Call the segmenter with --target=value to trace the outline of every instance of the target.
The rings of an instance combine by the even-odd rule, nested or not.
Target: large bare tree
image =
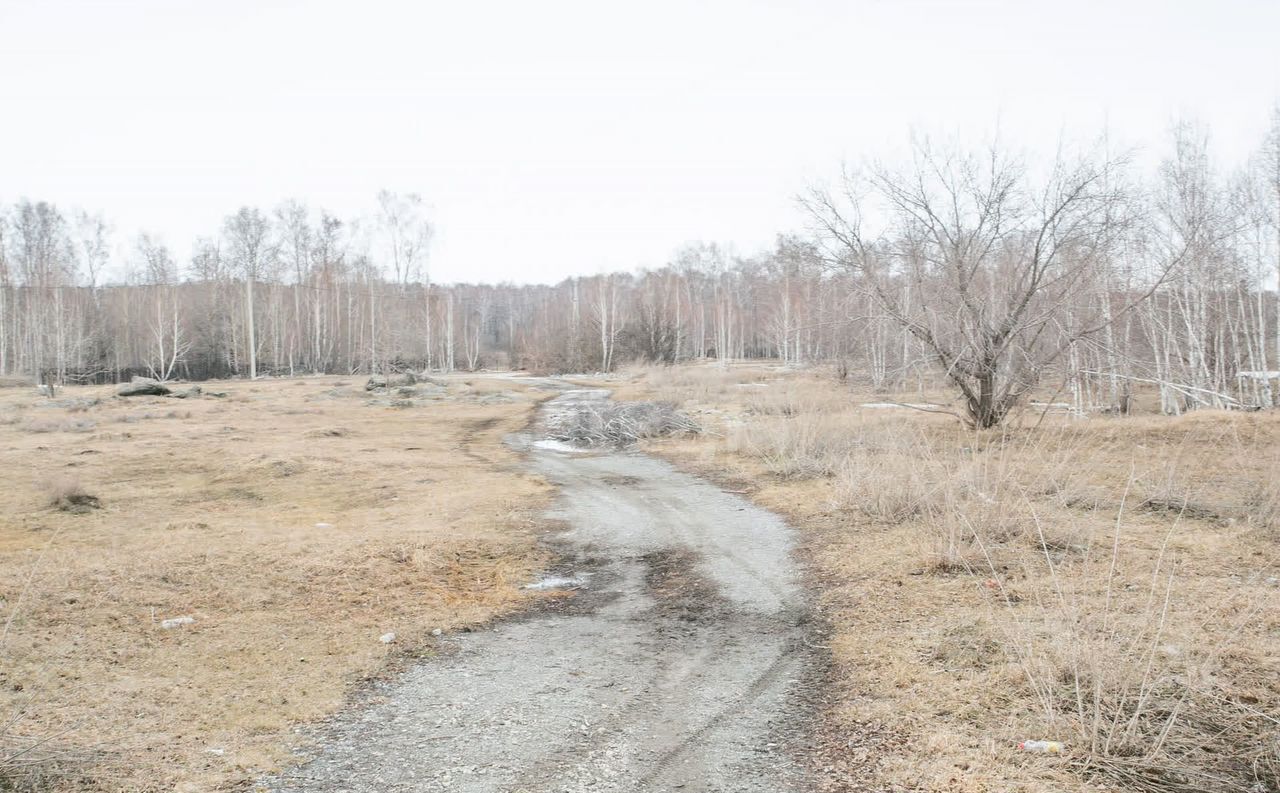
[[[1021,159],[995,144],[984,150],[967,150],[953,144],[939,149],[924,139],[916,139],[910,166],[899,170],[877,165],[864,172],[847,172],[838,191],[815,190],[803,201],[821,232],[828,261],[851,271],[883,312],[922,343],[963,396],[968,417],[976,427],[995,427],[1039,380],[1044,370],[1079,340],[1106,324],[1075,296],[1098,279],[1113,237],[1124,230],[1124,195],[1109,177],[1122,163],[1093,155],[1059,156],[1045,174],[1033,175]]]

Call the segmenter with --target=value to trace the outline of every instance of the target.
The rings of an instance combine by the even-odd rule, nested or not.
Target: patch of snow
[[[589,451],[564,442],[552,439],[544,439],[533,442],[533,446],[539,449],[563,453],[580,454]]]
[[[522,589],[531,590],[543,590],[573,588],[581,586],[584,582],[583,578],[576,577],[549,576],[522,586]]]

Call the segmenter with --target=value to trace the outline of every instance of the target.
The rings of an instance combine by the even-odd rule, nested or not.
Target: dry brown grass
[[[1026,414],[1002,430],[975,433],[951,416],[901,409],[860,409],[857,404],[887,400],[840,385],[825,373],[744,367],[631,372],[620,396],[675,400],[713,431],[700,438],[657,442],[653,448],[685,465],[732,482],[801,528],[806,556],[818,583],[820,613],[833,629],[830,645],[842,694],[829,714],[838,749],[827,758],[832,788],[969,791],[1276,791],[1280,786],[1280,524],[1277,520],[1280,414],[1203,413],[1181,417],[1071,418]],[[1019,741],[1043,738],[1066,742],[1064,757],[1019,753]],[[945,393],[900,395],[893,401],[946,403]],[[859,751],[877,741],[892,751]]]
[[[402,408],[330,377],[304,380],[226,383],[227,399],[112,398],[108,388],[65,389],[52,401],[24,389],[0,393],[0,458],[0,691],[0,762],[0,772],[36,789],[212,790],[289,761],[292,725],[330,714],[363,678],[378,673],[391,658],[432,652],[431,631],[483,622],[539,596],[519,589],[545,560],[534,539],[548,486],[522,471],[501,437],[525,425],[538,397],[517,384],[476,379],[410,397]],[[64,511],[60,505],[90,494],[101,499],[100,509]],[[195,623],[165,630],[163,619],[192,616]],[[394,645],[378,641],[387,632],[397,633]]]

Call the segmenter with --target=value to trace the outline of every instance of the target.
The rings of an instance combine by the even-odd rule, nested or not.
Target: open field
[[[510,611],[534,596],[518,589],[547,559],[536,543],[537,517],[550,490],[540,479],[519,470],[502,437],[525,426],[541,395],[510,381],[452,379],[399,392],[365,393],[363,380],[330,378],[204,384],[205,396],[189,398],[113,398],[110,388],[66,388],[50,401],[25,388],[0,389],[0,586],[0,756],[8,759],[9,783],[48,789],[209,791],[287,762],[296,741],[290,726],[331,714],[361,679],[378,673],[393,659],[432,653],[434,628],[449,632]],[[183,617],[195,622],[166,629],[163,621]]]
[[[1151,415],[1078,419],[1028,412],[1002,429],[974,432],[949,415],[882,405],[888,402],[947,403],[947,393],[874,394],[841,384],[828,373],[763,366],[634,369],[615,383],[615,397],[676,401],[710,431],[698,438],[651,441],[647,447],[786,516],[799,529],[834,664],[835,683],[815,762],[835,771],[832,789],[963,791],[1280,791],[1280,426],[1276,414],[1204,411],[1176,418]],[[1032,738],[1063,742],[1061,757],[1021,752],[1017,744]]]

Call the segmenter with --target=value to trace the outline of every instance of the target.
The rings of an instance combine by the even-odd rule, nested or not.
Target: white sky
[[[1172,118],[1188,114],[1208,124],[1222,164],[1235,165],[1259,144],[1280,91],[1280,3],[1275,0],[988,0],[984,2],[909,0],[713,0],[434,2],[180,0],[0,0],[0,203],[26,197],[106,212],[123,244],[140,228],[158,233],[184,261],[194,235],[212,233],[242,203],[270,207],[291,196],[346,216],[371,212],[379,188],[423,194],[438,228],[429,266],[434,280],[553,281],[567,275],[660,265],[686,240],[716,240],[747,253],[804,224],[792,200],[807,184],[838,173],[840,163],[901,150],[910,128],[980,137],[999,125],[1005,140],[1050,150],[1060,135],[1088,139],[1108,125],[1113,139],[1158,153]]]

